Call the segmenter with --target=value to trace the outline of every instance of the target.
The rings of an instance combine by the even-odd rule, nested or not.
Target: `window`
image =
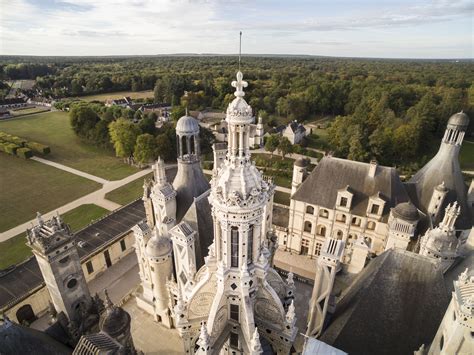
[[[73,280],[72,278],[69,282],[68,280],[67,287],[70,289],[74,288],[77,284],[77,280],[73,278]]]
[[[239,320],[239,305],[231,304],[230,307],[230,319],[234,320],[238,322]]]
[[[312,228],[312,223],[308,221],[305,221],[304,226],[304,231],[307,232],[311,232]]]
[[[86,264],[86,269],[87,267],[88,274],[90,274],[94,272],[93,266],[91,261],[88,261]]]
[[[342,240],[343,234],[344,233],[340,230],[337,230],[335,234],[338,240]]]
[[[322,244],[320,243],[316,243],[315,248],[315,255],[318,255],[319,257],[321,250]]]
[[[123,238],[120,242],[121,250],[122,252],[126,250],[126,244],[124,239]]]
[[[371,221],[369,221],[367,225],[367,229],[372,230],[374,230],[376,225],[375,222]]]
[[[328,218],[329,214],[328,210],[324,209],[320,209],[319,214],[320,217]]]
[[[314,214],[314,207],[310,206],[307,206],[306,211],[307,214]]]
[[[239,265],[239,235],[238,228],[236,227],[232,227],[231,230],[231,267],[238,267]]]
[[[354,217],[353,216],[351,223],[352,225],[356,226],[360,226],[361,222],[360,218]]]
[[[319,225],[317,229],[317,234],[321,236],[325,236],[326,234],[326,227],[321,225]]]
[[[248,232],[247,251],[247,262],[248,264],[252,263],[253,259],[253,237],[254,239],[253,230],[253,225],[250,225]]]
[[[347,207],[348,201],[349,200],[345,197],[341,197],[340,202],[340,206],[343,207]]]
[[[230,336],[230,346],[233,347],[238,347],[239,344],[238,335],[239,334],[233,333],[231,331]]]
[[[336,219],[339,222],[345,223],[346,221],[346,215],[342,214],[337,214]]]
[[[309,247],[309,240],[307,239],[302,239],[301,246],[301,255],[308,255]]]
[[[371,209],[371,214],[378,214],[379,212],[379,205],[375,204],[372,204]]]

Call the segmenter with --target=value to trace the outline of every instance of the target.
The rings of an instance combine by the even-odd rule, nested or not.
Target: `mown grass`
[[[19,263],[32,255],[31,250],[26,244],[26,233],[24,232],[4,242],[0,242],[0,270]],[[70,225],[73,232],[75,232],[85,227],[94,221],[106,215],[109,211],[99,206],[92,204],[84,204],[62,215],[64,222]]]
[[[150,173],[143,177],[141,177],[129,183],[106,194],[105,198],[118,204],[125,205],[137,199],[143,195],[143,185],[145,179],[151,177],[154,173]]]
[[[32,160],[26,160],[0,152],[0,232],[5,231],[29,220],[33,219],[37,211],[44,213],[48,212],[89,193],[101,188],[101,184]]]
[[[274,198],[274,202],[280,204],[281,204],[289,206],[290,204],[290,194],[280,191],[275,191]]]
[[[115,157],[113,151],[96,147],[81,141],[74,133],[70,125],[68,114],[65,112],[57,111],[32,115],[8,121],[0,122],[0,130],[15,135],[50,146],[51,148],[51,154],[47,155],[45,158],[108,180],[119,180],[139,170],[124,163],[119,159]]]

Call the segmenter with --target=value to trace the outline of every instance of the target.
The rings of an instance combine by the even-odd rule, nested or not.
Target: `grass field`
[[[108,93],[92,95],[77,97],[79,99],[86,101],[104,101],[108,99],[116,99],[126,97],[130,97],[133,99],[138,99],[153,98],[154,94],[152,90],[143,91],[135,92],[128,91]]]
[[[95,182],[32,160],[25,160],[0,152],[0,233],[34,218],[36,212],[46,213],[80,197],[101,188],[102,185]]]
[[[153,173],[150,173],[143,177],[137,179],[125,185],[106,194],[105,198],[118,204],[125,205],[137,199],[143,195],[143,184],[145,179],[151,177]]]
[[[461,168],[464,170],[474,170],[474,142],[468,141],[464,141],[460,152],[460,160]]]
[[[31,250],[26,244],[26,233],[22,233],[4,242],[0,242],[0,270],[6,268],[11,265],[19,263],[32,255]],[[110,212],[103,208],[93,204],[84,204],[66,213],[62,216],[65,223],[69,224],[73,232],[75,232],[85,227],[93,221],[98,219]]]
[[[119,159],[114,156],[112,151],[102,149],[82,142],[73,132],[69,122],[68,114],[61,111],[56,111],[32,115],[18,119],[0,122],[0,130],[12,134],[31,140],[51,146],[51,153],[45,158],[65,165],[109,180],[119,180],[139,170],[124,163]]]
[[[290,204],[290,194],[283,192],[279,191],[275,191],[274,198],[274,202],[280,204],[286,205],[289,206]]]

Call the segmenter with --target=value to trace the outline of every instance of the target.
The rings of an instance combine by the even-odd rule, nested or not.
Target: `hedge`
[[[16,155],[15,154],[17,150],[17,149],[21,148],[21,147],[13,143],[10,143],[5,145],[5,152],[12,155]]]
[[[26,145],[26,147],[31,149],[33,152],[45,155],[50,153],[50,147],[39,143],[33,142],[27,142]]]
[[[19,148],[18,150],[17,148],[16,154],[17,156],[22,158],[25,159],[31,158],[33,156],[33,152],[31,149],[27,148]]]

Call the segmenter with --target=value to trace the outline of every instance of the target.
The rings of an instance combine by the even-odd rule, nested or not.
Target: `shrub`
[[[16,154],[17,156],[22,158],[25,159],[31,158],[33,155],[33,153],[31,149],[27,148],[19,148],[18,150],[17,148]]]
[[[36,142],[28,142],[26,145],[26,147],[31,149],[33,152],[45,155],[50,153],[50,147]]]
[[[21,147],[13,143],[9,143],[5,145],[5,152],[12,155],[15,155],[16,151]]]

